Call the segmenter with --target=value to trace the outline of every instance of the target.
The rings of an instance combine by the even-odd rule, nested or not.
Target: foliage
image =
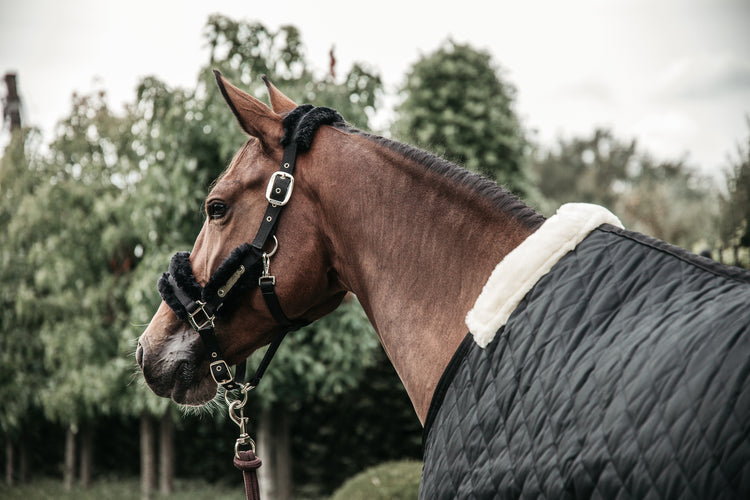
[[[40,238],[28,256],[28,263],[34,271],[36,296],[26,307],[43,307],[45,317],[39,331],[45,346],[44,362],[49,371],[48,384],[42,392],[45,413],[54,420],[73,423],[113,411],[120,392],[113,389],[121,374],[107,365],[120,357],[117,340],[127,318],[124,296],[130,272],[137,264],[133,231],[128,219],[128,186],[132,164],[129,160],[128,119],[113,115],[106,104],[104,91],[92,95],[74,96],[71,114],[59,124],[46,161],[49,178],[39,187],[33,207],[18,217]]]
[[[731,247],[737,246],[750,247],[750,132],[744,145],[738,144],[736,153],[734,158],[729,158],[729,167],[726,173],[726,194],[722,197],[721,210],[722,215],[721,238],[725,245]],[[750,116],[747,122],[750,131]]]
[[[600,204],[610,209],[622,220],[625,227],[689,248],[697,244],[713,243],[716,237],[714,232],[715,202],[711,183],[681,162],[658,162],[638,149],[635,141],[624,142],[618,139],[608,130],[596,129],[590,137],[559,140],[557,146],[536,155],[532,168],[539,190],[548,201],[548,213],[567,202],[583,202]]]
[[[261,399],[263,405],[269,405],[274,402],[297,403],[315,398],[329,400],[357,386],[364,370],[374,364],[379,343],[377,337],[359,304],[351,295],[335,312],[298,331],[288,335],[254,394]],[[255,352],[248,363],[256,367],[266,350]]]
[[[38,363],[43,356],[44,346],[36,331],[43,318],[40,309],[20,307],[20,297],[34,298],[34,280],[27,267],[26,257],[37,238],[16,215],[19,210],[25,210],[32,201],[42,176],[38,170],[38,158],[39,136],[35,131],[26,129],[14,133],[0,161],[0,256],[0,312],[0,399],[2,406],[0,413],[0,430],[9,435],[16,435],[38,404],[35,398],[37,390],[44,384],[46,372]]]
[[[438,151],[451,160],[500,182],[516,193],[526,194],[529,188],[526,176],[526,143],[520,123],[513,109],[515,90],[513,86],[502,79],[489,54],[466,45],[448,41],[437,51],[422,58],[412,66],[403,89],[404,99],[397,110],[398,117],[392,129],[398,139]]]
[[[382,349],[378,349],[376,363],[365,371],[357,387],[327,400],[315,399],[305,402],[292,414],[297,432],[293,436],[292,452],[296,460],[293,473],[295,484],[315,485],[318,493],[330,493],[348,478],[364,469],[386,460],[422,459],[422,427],[417,419],[412,405],[395,371]]]
[[[403,461],[401,462],[388,462],[368,469],[349,480],[332,496],[332,500],[361,500],[384,499],[415,499],[418,495],[422,472],[422,463],[417,461]]]
[[[260,76],[265,75],[283,92],[299,104],[308,102],[337,109],[346,120],[359,128],[369,129],[369,119],[378,104],[382,91],[382,81],[378,75],[361,63],[354,63],[341,83],[336,83],[332,77],[316,78],[304,56],[304,49],[298,29],[292,26],[282,26],[275,32],[258,22],[236,21],[220,15],[210,16],[205,32],[210,52],[210,64],[202,73],[200,91],[213,94],[212,100],[219,103],[221,108],[225,108],[218,93],[211,90],[215,87],[213,75],[210,69],[218,69],[230,80],[258,98],[263,98],[267,92]]]

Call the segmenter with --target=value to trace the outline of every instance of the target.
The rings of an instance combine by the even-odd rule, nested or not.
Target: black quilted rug
[[[419,497],[426,499],[457,498],[525,498],[750,499],[750,273],[720,265],[648,237],[603,225],[565,256],[529,292],[484,350],[468,335],[451,362],[438,387],[426,422],[423,481]]]

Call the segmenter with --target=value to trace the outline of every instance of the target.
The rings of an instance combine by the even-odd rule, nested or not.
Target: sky
[[[258,0],[0,0],[0,73],[17,72],[25,123],[42,128],[46,142],[52,139],[54,124],[70,112],[71,95],[104,88],[115,111],[134,99],[137,82],[146,75],[155,75],[172,86],[194,87],[200,67],[209,60],[201,32],[209,15],[217,12],[239,20],[259,21],[273,30],[290,23],[300,29],[308,60],[316,72],[328,71],[328,51],[334,46],[340,76],[355,62],[364,63],[381,74],[388,96],[379,115],[385,122],[409,68],[421,57],[434,52],[448,39],[490,52],[503,77],[517,88],[516,111],[533,138],[543,146],[553,146],[559,138],[590,136],[596,127],[608,127],[622,140],[636,139],[641,148],[660,160],[684,160],[690,165],[716,176],[726,167],[728,156],[736,157],[737,145],[747,141],[750,129],[750,0],[462,0],[458,2],[385,0],[375,2]],[[7,126],[0,135],[0,146],[7,141]]]

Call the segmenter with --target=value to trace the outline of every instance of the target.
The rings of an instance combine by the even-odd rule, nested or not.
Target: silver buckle
[[[280,171],[276,171],[271,177],[268,184],[266,192],[266,198],[269,203],[274,206],[283,206],[287,204],[290,199],[293,190],[294,182],[294,177],[290,174]],[[273,197],[273,195],[282,195],[282,188],[279,187],[275,187],[276,178],[289,179],[290,181],[282,200]]]
[[[233,381],[233,376],[230,370],[230,368],[224,359],[210,363],[210,372],[212,377],[217,384],[223,385],[229,383]],[[218,380],[214,371],[216,366],[216,372],[225,373],[227,378],[222,381]]]
[[[201,330],[210,325],[213,329],[214,325],[214,321],[215,317],[208,314],[204,307],[206,303],[202,301],[195,301],[200,306],[197,310],[192,313],[188,313],[189,317],[189,321],[192,327],[197,331]],[[202,312],[205,318],[199,318],[196,321],[196,316]]]

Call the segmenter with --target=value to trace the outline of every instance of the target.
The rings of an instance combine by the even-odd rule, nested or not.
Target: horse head
[[[308,181],[315,164],[334,152],[328,141],[316,141],[314,150],[307,151],[320,121],[297,137],[300,120],[312,107],[299,107],[266,80],[272,108],[232,85],[217,72],[217,83],[230,109],[249,138],[214,185],[205,202],[206,219],[191,252],[177,254],[158,286],[164,299],[139,341],[136,356],[148,385],[157,394],[184,404],[203,404],[214,397],[217,387],[207,345],[195,331],[210,322],[218,347],[228,363],[240,363],[256,350],[283,334],[278,314],[297,324],[309,323],[335,309],[344,297],[345,291],[333,269],[331,257],[316,210],[316,196]],[[296,183],[287,176],[277,174],[285,156],[285,146],[299,139],[304,143],[300,148]],[[208,301],[205,296],[226,293],[222,288],[232,290],[213,312],[200,311],[201,320],[191,317],[190,306]],[[258,286],[258,273],[273,280],[275,296],[282,312],[271,311]],[[268,206],[283,202],[284,222],[271,224]],[[275,181],[285,183],[287,200],[274,200]],[[258,244],[254,241],[265,225],[269,226],[269,236]]]

